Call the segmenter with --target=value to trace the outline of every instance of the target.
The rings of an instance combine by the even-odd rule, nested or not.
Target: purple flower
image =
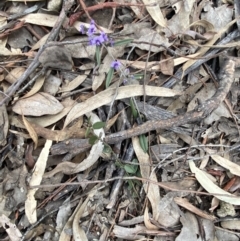
[[[111,47],[115,46],[114,45],[114,42],[112,38],[110,38],[109,41]]]
[[[95,21],[93,20],[91,20],[89,27],[86,33],[86,28],[82,25],[80,26],[80,30],[82,34],[87,33],[87,34],[89,37],[89,45],[95,46],[99,46],[105,42],[109,42],[109,39],[106,33],[105,32],[101,32],[100,35],[96,36],[95,34],[97,29],[96,26]]]
[[[103,32],[101,32],[100,36],[105,42],[109,41],[107,34]]]
[[[104,41],[103,37],[101,36],[97,36],[89,38],[89,44],[91,45],[95,45],[100,46]]]
[[[93,20],[91,20],[89,28],[87,32],[88,35],[91,36],[96,32],[96,30],[95,21]]]
[[[111,63],[111,68],[115,69],[116,71],[120,66],[121,65],[119,61],[116,60]]]
[[[80,25],[80,32],[83,34],[87,33],[85,31],[85,26],[84,25]]]

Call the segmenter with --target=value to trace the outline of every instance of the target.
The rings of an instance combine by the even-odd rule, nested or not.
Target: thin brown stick
[[[120,176],[116,177],[110,178],[106,180],[96,180],[92,181],[88,180],[81,180],[81,183],[94,184],[102,183],[106,183],[111,182],[117,180],[138,180],[144,182],[150,183],[158,186],[167,190],[178,192],[183,192],[192,193],[200,195],[212,196],[213,195],[220,196],[233,197],[233,195],[214,193],[210,193],[197,191],[189,190],[180,190],[176,188],[173,188],[161,182],[154,181],[150,179],[133,176],[131,177],[118,177]],[[36,185],[28,187],[31,189],[38,188],[43,188],[56,187],[70,185],[80,185],[80,182],[71,182],[67,183],[52,184]]]

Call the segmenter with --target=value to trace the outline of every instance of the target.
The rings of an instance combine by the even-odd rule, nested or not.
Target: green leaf
[[[147,139],[145,135],[140,135],[139,138],[140,145],[142,149],[146,154],[148,150],[148,143]]]
[[[139,80],[143,79],[144,75],[142,74],[134,74],[133,77],[134,75],[134,79]]]
[[[106,153],[111,153],[112,151],[111,147],[108,145],[104,144],[104,147],[103,152]]]
[[[113,46],[114,44],[114,48],[116,46],[126,45],[132,42],[134,39],[123,39],[125,40],[121,40],[114,42]]]
[[[134,118],[137,118],[138,114],[137,109],[136,111],[135,105],[132,98],[130,100],[130,105],[132,113]]]
[[[96,57],[97,65],[100,66],[101,62],[100,50],[100,46],[96,46]]]
[[[98,141],[98,137],[94,135],[90,137],[89,140],[89,144],[93,145]]]
[[[105,127],[105,122],[97,122],[92,125],[93,129],[100,129],[104,127]]]
[[[113,67],[112,69],[111,67],[108,72],[105,85],[106,85],[106,88],[108,88],[110,84],[113,77],[114,71]]]
[[[136,165],[126,164],[125,166],[124,164],[124,169],[127,173],[131,174],[135,174],[136,173],[138,169],[138,165]],[[137,159],[133,159],[132,163],[133,162],[134,163],[138,163],[138,160]]]
[[[91,128],[89,127],[88,126],[85,134],[86,139],[88,137],[91,131]]]

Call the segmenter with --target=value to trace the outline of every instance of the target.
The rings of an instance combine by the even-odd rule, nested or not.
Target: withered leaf
[[[52,46],[47,48],[43,51],[43,53],[39,56],[39,60],[43,67],[48,68],[62,69],[67,70],[71,70],[73,64],[70,52],[63,46]]]
[[[59,113],[64,107],[63,106],[58,100],[49,94],[47,93],[40,92],[28,98],[18,100],[14,106],[13,107],[13,111],[18,114],[23,115],[33,116],[52,115]]]

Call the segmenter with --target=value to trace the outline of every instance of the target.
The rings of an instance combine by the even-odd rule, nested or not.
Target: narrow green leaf
[[[123,39],[125,40],[121,40],[114,42],[113,46],[114,44],[114,48],[116,46],[126,45],[132,42],[134,39]]]
[[[135,105],[132,98],[130,98],[130,105],[132,113],[134,118],[137,118],[138,114],[137,109],[136,111]]]
[[[97,142],[95,141],[98,141],[98,137],[94,135],[90,137],[89,140],[89,144],[93,145]]]
[[[93,129],[100,129],[106,126],[104,125],[107,123],[103,122],[97,122],[92,125]]]
[[[138,165],[136,165],[126,164],[125,166],[124,164],[124,169],[127,173],[131,174],[135,174],[136,173],[138,169]],[[138,163],[138,160],[137,159],[133,159],[132,163],[133,162],[134,163]]]
[[[89,136],[91,129],[92,128],[88,127],[87,128],[85,135],[86,138]]]
[[[105,85],[106,85],[106,88],[108,88],[110,84],[113,77],[114,71],[113,67],[112,69],[111,67],[108,72]]]
[[[142,74],[134,74],[133,77],[134,75],[134,79],[139,80],[143,79],[144,75]]]
[[[101,63],[100,48],[100,46],[96,46],[96,57],[97,65],[99,66]]]
[[[134,170],[133,165],[127,164],[125,166],[124,164],[124,169],[127,173],[132,174],[136,173],[135,172],[135,168]]]
[[[146,154],[148,150],[148,143],[147,139],[145,135],[140,135],[139,138],[140,145],[142,149]]]

